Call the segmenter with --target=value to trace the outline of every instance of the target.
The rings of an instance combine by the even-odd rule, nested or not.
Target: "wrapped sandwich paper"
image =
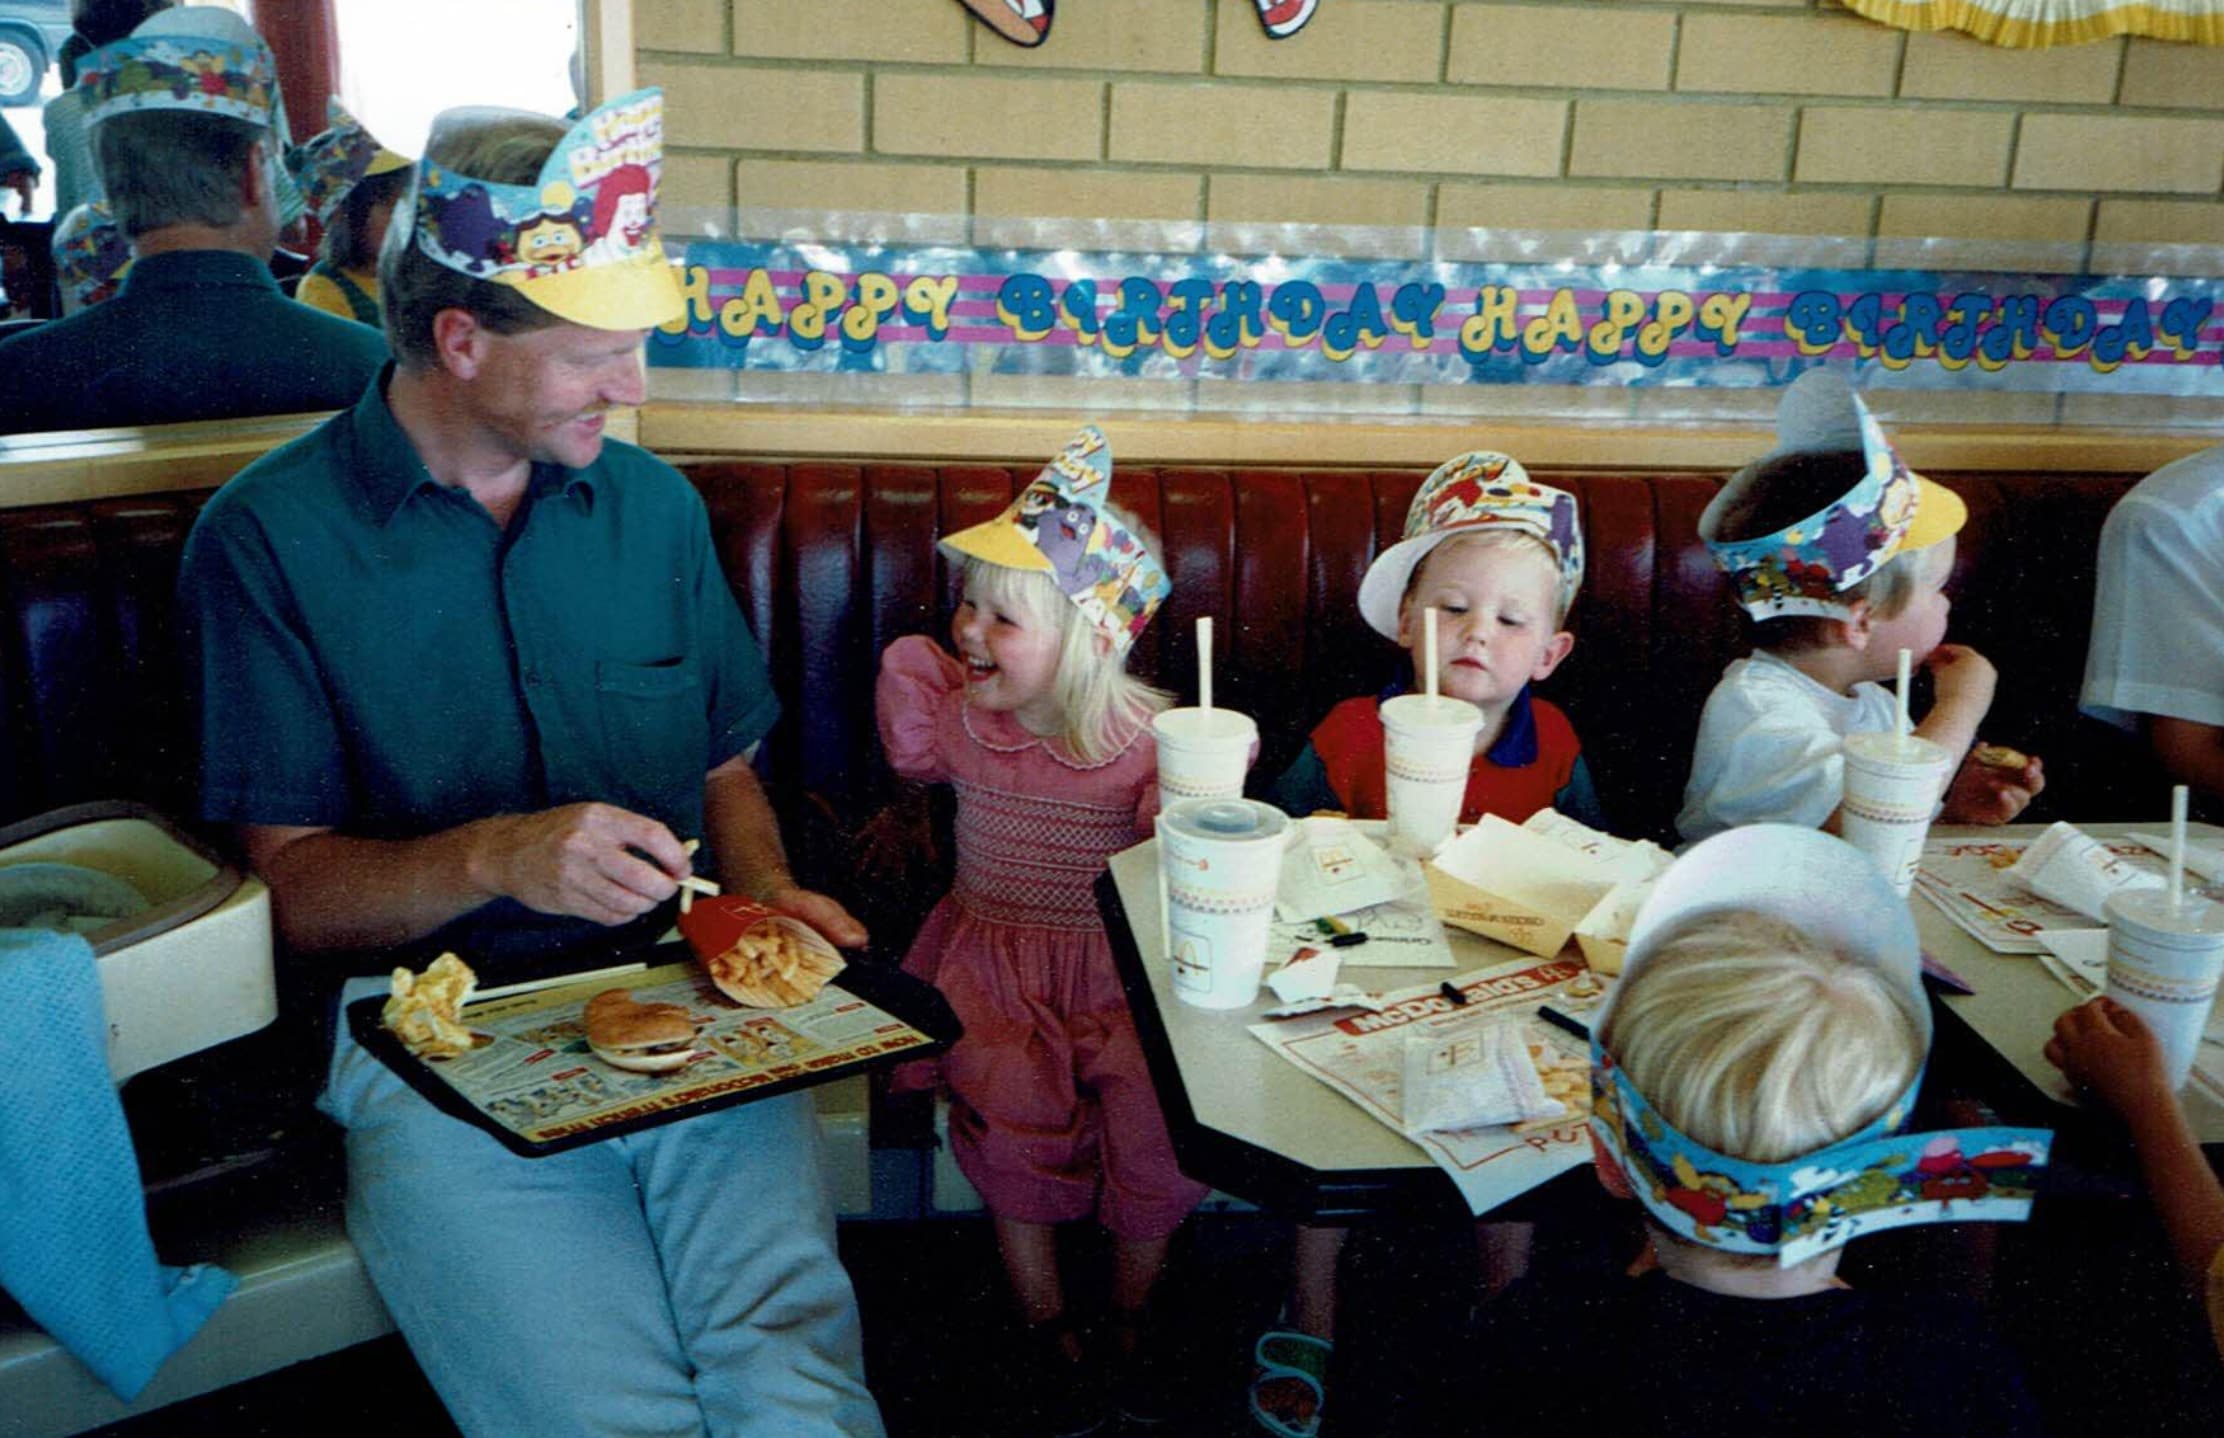
[[[2040,896],[2077,911],[2097,921],[2105,922],[2104,906],[2108,898],[2120,891],[2160,887],[2167,881],[2159,874],[2140,868],[2066,822],[2054,823],[2026,848],[2006,875]]]
[[[1650,841],[1620,839],[1589,828],[1550,809],[1519,826],[1490,815],[1442,849],[1424,869],[1434,905],[1444,921],[1543,957],[1555,956],[1574,936],[1591,967],[1600,973],[1619,974],[1631,923],[1649,885],[1669,864],[1672,856]]]

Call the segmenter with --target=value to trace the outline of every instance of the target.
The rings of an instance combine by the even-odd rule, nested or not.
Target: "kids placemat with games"
[[[439,1109],[485,1130],[521,1156],[537,1157],[945,1050],[961,1028],[937,990],[891,966],[851,963],[812,1000],[783,1010],[745,1007],[724,996],[682,944],[653,950],[647,968],[618,976],[603,970],[580,980],[466,1003],[460,1018],[482,1040],[468,1053],[449,1059],[420,1059],[380,1023],[384,996],[368,996],[348,1004],[347,1017],[353,1035]],[[655,1074],[624,1071],[599,1060],[587,1046],[583,1014],[588,999],[609,988],[626,988],[638,1002],[681,1004],[698,1023],[691,1060],[674,1072]]]

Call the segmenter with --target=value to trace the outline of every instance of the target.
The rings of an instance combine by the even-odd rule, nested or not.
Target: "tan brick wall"
[[[640,74],[669,88],[677,203],[787,208],[950,207],[961,222],[1097,213],[1106,218],[1514,229],[1703,228],[1902,241],[1928,236],[2078,246],[2224,242],[2224,51],[2122,39],[2040,52],[2001,51],[1957,35],[1908,35],[1853,17],[1829,0],[1326,0],[1312,26],[1289,41],[1266,41],[1249,0],[1062,0],[1048,43],[1032,52],[1005,44],[948,0],[633,0]],[[1450,246],[1487,254],[1487,236]]]

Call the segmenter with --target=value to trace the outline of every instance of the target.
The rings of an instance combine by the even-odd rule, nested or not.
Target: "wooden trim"
[[[580,42],[584,51],[584,73],[588,90],[586,102],[589,109],[637,87],[633,34],[633,0],[580,0]]]
[[[1574,420],[1524,421],[1482,417],[1272,419],[1246,415],[1120,413],[1101,416],[1121,460],[1160,464],[1395,467],[1429,469],[1463,448],[1492,447],[1514,454],[1532,468],[1727,471],[1754,458],[1773,442],[1767,425],[1669,425]],[[1054,410],[871,411],[795,406],[651,402],[640,413],[641,443],[670,459],[741,455],[774,458],[861,458],[923,462],[1034,462],[1055,452],[1086,414]],[[1913,466],[1949,471],[2145,473],[2218,442],[2214,433],[1910,426],[1894,428],[1894,440]]]
[[[1463,448],[1490,446],[1515,454],[1533,469],[1728,471],[1766,449],[1771,439],[1765,425],[1708,427],[1449,418],[1392,422],[1331,417],[1301,421],[1222,415],[1137,415],[1105,417],[1121,461],[1159,465],[1397,468],[1427,470]],[[1080,416],[1056,411],[870,411],[658,403],[612,414],[610,434],[644,445],[672,462],[732,459],[1038,463],[1068,439]],[[215,487],[262,454],[307,432],[327,416],[311,414],[172,426],[65,432],[0,438],[0,509]],[[2216,443],[2216,435],[1914,426],[1893,431],[1911,464],[1941,472],[2088,473],[2142,474]]]

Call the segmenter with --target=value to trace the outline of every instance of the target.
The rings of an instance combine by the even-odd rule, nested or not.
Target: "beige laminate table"
[[[1097,886],[1113,951],[1182,1165],[1193,1177],[1272,1209],[1300,1217],[1342,1218],[1459,1204],[1453,1187],[1423,1151],[1270,1050],[1247,1030],[1274,1001],[1269,992],[1245,1009],[1213,1011],[1176,1000],[1159,929],[1155,842],[1115,855]],[[2057,1015],[2077,1001],[2034,957],[1994,954],[1925,900],[1910,900],[1925,948],[1974,987],[1972,995],[1942,997],[1948,1024],[1960,1023],[2020,1076],[2016,1092],[1999,1095],[2017,1122],[2079,1122],[2077,1100],[2041,1051]],[[1406,987],[1529,956],[1480,936],[1447,928],[1457,969],[1373,968],[1347,970],[1345,976],[1374,990]],[[2204,1144],[2224,1143],[2224,1108],[2196,1085],[2189,1088],[2186,1107]],[[1985,830],[1939,829],[1940,835],[2030,838],[2041,825]],[[2088,825],[2088,831],[2107,838],[2147,825]]]

